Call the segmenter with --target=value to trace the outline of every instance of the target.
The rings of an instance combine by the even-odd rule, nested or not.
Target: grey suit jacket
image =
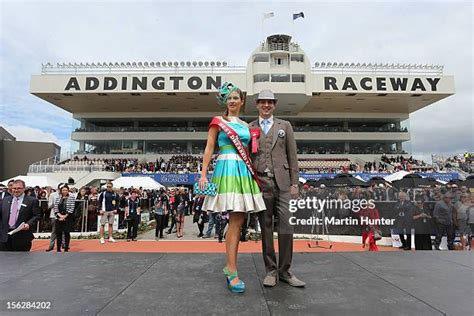
[[[272,151],[271,155],[274,170],[273,171],[278,188],[283,191],[288,191],[291,185],[299,184],[298,183],[299,178],[297,156],[297,148],[293,130],[290,122],[283,120],[274,117],[274,121],[272,130],[273,134]],[[251,158],[255,167],[257,166],[262,153],[263,148],[259,148],[257,154],[251,154]],[[260,128],[258,119],[253,121],[249,125],[249,129]]]

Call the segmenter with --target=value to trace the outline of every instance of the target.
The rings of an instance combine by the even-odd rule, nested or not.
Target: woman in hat
[[[238,87],[230,83],[225,83],[219,90],[217,98],[220,104],[226,107],[225,115],[213,118],[209,126],[207,144],[205,149],[199,186],[201,190],[205,190],[207,183],[207,170],[217,143],[219,152],[211,181],[217,185],[217,195],[213,196],[207,195],[203,203],[202,209],[220,213],[229,212],[229,225],[226,235],[226,254],[227,264],[223,270],[227,280],[228,288],[235,293],[241,293],[245,291],[245,283],[239,279],[237,272],[237,256],[240,237],[240,231],[246,213],[263,211],[265,206],[261,191],[254,176],[253,167],[248,164],[248,150],[246,162],[241,156],[242,152],[237,150],[234,143],[229,136],[235,131],[246,151],[251,138],[248,124],[238,117],[241,109],[244,104],[244,94]]]

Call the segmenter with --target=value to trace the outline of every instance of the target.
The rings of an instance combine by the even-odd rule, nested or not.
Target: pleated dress
[[[218,140],[219,152],[211,181],[217,185],[218,194],[215,196],[206,196],[203,203],[203,209],[214,212],[243,212],[250,213],[262,211],[266,209],[262,195],[256,181],[249,171],[245,163],[241,158],[232,142],[224,131],[219,130],[218,135]],[[246,123],[235,117],[229,117],[230,121],[225,121],[221,117],[219,118],[236,132],[244,146],[248,148],[248,145],[251,139],[250,132]]]

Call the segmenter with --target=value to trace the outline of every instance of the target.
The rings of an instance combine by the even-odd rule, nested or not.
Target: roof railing
[[[396,73],[401,74],[415,75],[422,74],[428,74],[443,75],[444,65],[413,64],[375,63],[371,63],[325,62],[316,62],[312,68],[312,73],[347,73],[376,74],[387,73],[392,74]]]
[[[58,63],[54,64],[49,62],[42,65],[42,74],[91,74],[95,73],[100,74],[126,74],[137,73],[144,74],[169,73],[175,74],[184,73],[200,73],[204,72],[221,73],[246,72],[246,66],[228,66],[226,61],[180,61],[164,61],[162,62],[118,62],[76,63],[78,62]]]

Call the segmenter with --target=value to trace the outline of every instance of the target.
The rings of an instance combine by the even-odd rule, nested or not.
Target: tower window
[[[303,74],[292,74],[292,82],[305,82],[305,75]]]
[[[271,82],[290,82],[290,75],[288,74],[272,74],[271,77]]]
[[[256,62],[269,62],[269,55],[267,54],[257,54],[255,55],[254,56],[253,61]]]
[[[269,74],[257,74],[252,77],[254,77],[254,81],[255,83],[260,82],[269,82]]]
[[[300,54],[292,54],[291,57],[291,61],[298,62],[304,62],[304,55]]]

